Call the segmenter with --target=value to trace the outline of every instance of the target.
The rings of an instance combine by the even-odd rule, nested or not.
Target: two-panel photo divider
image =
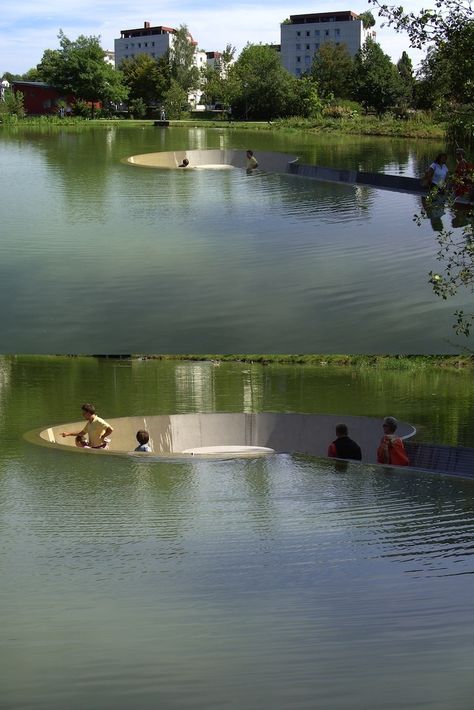
[[[59,38],[60,49],[47,51],[34,71],[3,75],[0,103],[0,192],[2,199],[0,246],[0,544],[2,637],[0,708],[117,709],[391,710],[396,707],[464,710],[471,704],[471,580],[474,573],[474,393],[472,334],[474,167],[465,141],[433,112],[427,64],[421,81],[407,56],[396,66],[375,41],[372,12],[335,11],[323,4],[309,14],[290,16],[281,25],[281,45],[243,42],[240,58],[231,44],[223,51],[203,52],[186,27],[151,26],[121,31],[115,45],[115,67],[106,63],[98,37]],[[86,56],[94,91],[73,87],[71,69]],[[384,72],[383,88],[361,89],[369,60]],[[246,6],[238,11],[259,27],[263,16]],[[385,107],[376,101],[388,88],[395,93]]]

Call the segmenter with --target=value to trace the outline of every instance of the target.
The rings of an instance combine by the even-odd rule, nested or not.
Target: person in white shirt
[[[447,165],[447,153],[439,153],[436,157],[433,163],[429,167],[427,173],[427,181],[431,190],[435,188],[439,191],[446,189],[447,176],[449,171]]]
[[[149,443],[149,432],[145,430],[139,430],[136,435],[136,438],[139,444],[135,449],[136,452],[151,452],[152,449]]]

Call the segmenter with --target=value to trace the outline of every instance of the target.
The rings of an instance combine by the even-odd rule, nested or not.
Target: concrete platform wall
[[[298,176],[322,181],[371,186],[376,188],[400,192],[416,193],[421,194],[426,193],[427,189],[422,187],[419,178],[328,167],[316,165],[308,165],[299,163],[297,157],[282,153],[254,151],[259,165],[258,170],[263,172],[288,173]],[[186,157],[189,161],[189,166],[183,170],[189,171],[198,168],[225,166],[246,169],[246,151],[233,149],[209,149],[207,150],[187,150],[168,152],[162,152],[143,154],[130,157],[125,161],[136,166],[170,169],[177,169]]]
[[[207,166],[227,166],[244,169],[246,168],[246,150],[227,149],[223,150],[217,149],[207,150],[187,150],[167,152],[148,153],[129,157],[126,162],[137,166],[167,169],[177,169],[185,157],[189,160],[189,167],[180,169],[190,171],[194,168],[203,168]],[[289,173],[289,165],[298,158],[282,153],[254,151],[259,165],[259,169],[267,172],[282,173]]]
[[[114,430],[108,453],[132,452],[137,445],[136,432],[140,429],[148,429],[154,455],[179,455],[183,450],[200,447],[237,445],[269,447],[278,452],[298,452],[321,456],[326,456],[329,443],[335,439],[335,426],[339,423],[347,423],[350,436],[362,447],[363,461],[372,463],[376,462],[376,449],[382,435],[382,418],[311,414],[249,413],[176,414],[107,419]],[[38,439],[62,447],[75,447],[74,437],[61,437],[61,431],[81,431],[84,426],[84,421],[51,426],[37,434]],[[409,424],[400,422],[398,432],[401,437],[411,437],[415,432],[414,427]]]

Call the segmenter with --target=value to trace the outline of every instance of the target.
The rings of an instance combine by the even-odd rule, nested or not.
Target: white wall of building
[[[115,65],[118,69],[123,59],[130,59],[142,54],[148,55],[154,59],[159,59],[167,51],[172,47],[174,36],[170,33],[155,34],[144,36],[119,38],[115,40]]]
[[[361,20],[341,21],[311,22],[299,24],[281,24],[281,60],[284,67],[295,76],[300,76],[311,68],[314,56],[323,44],[327,42],[338,44],[345,44],[350,55],[354,56],[364,43],[368,36],[376,36],[372,30],[365,30]]]

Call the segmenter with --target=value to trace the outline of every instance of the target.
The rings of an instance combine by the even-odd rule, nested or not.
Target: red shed
[[[54,114],[58,113],[57,103],[60,99],[66,103],[67,109],[72,110],[72,106],[75,102],[74,96],[61,94],[57,89],[43,82],[17,81],[12,81],[12,89],[15,93],[22,92],[24,99],[24,107],[26,114],[35,115]]]

